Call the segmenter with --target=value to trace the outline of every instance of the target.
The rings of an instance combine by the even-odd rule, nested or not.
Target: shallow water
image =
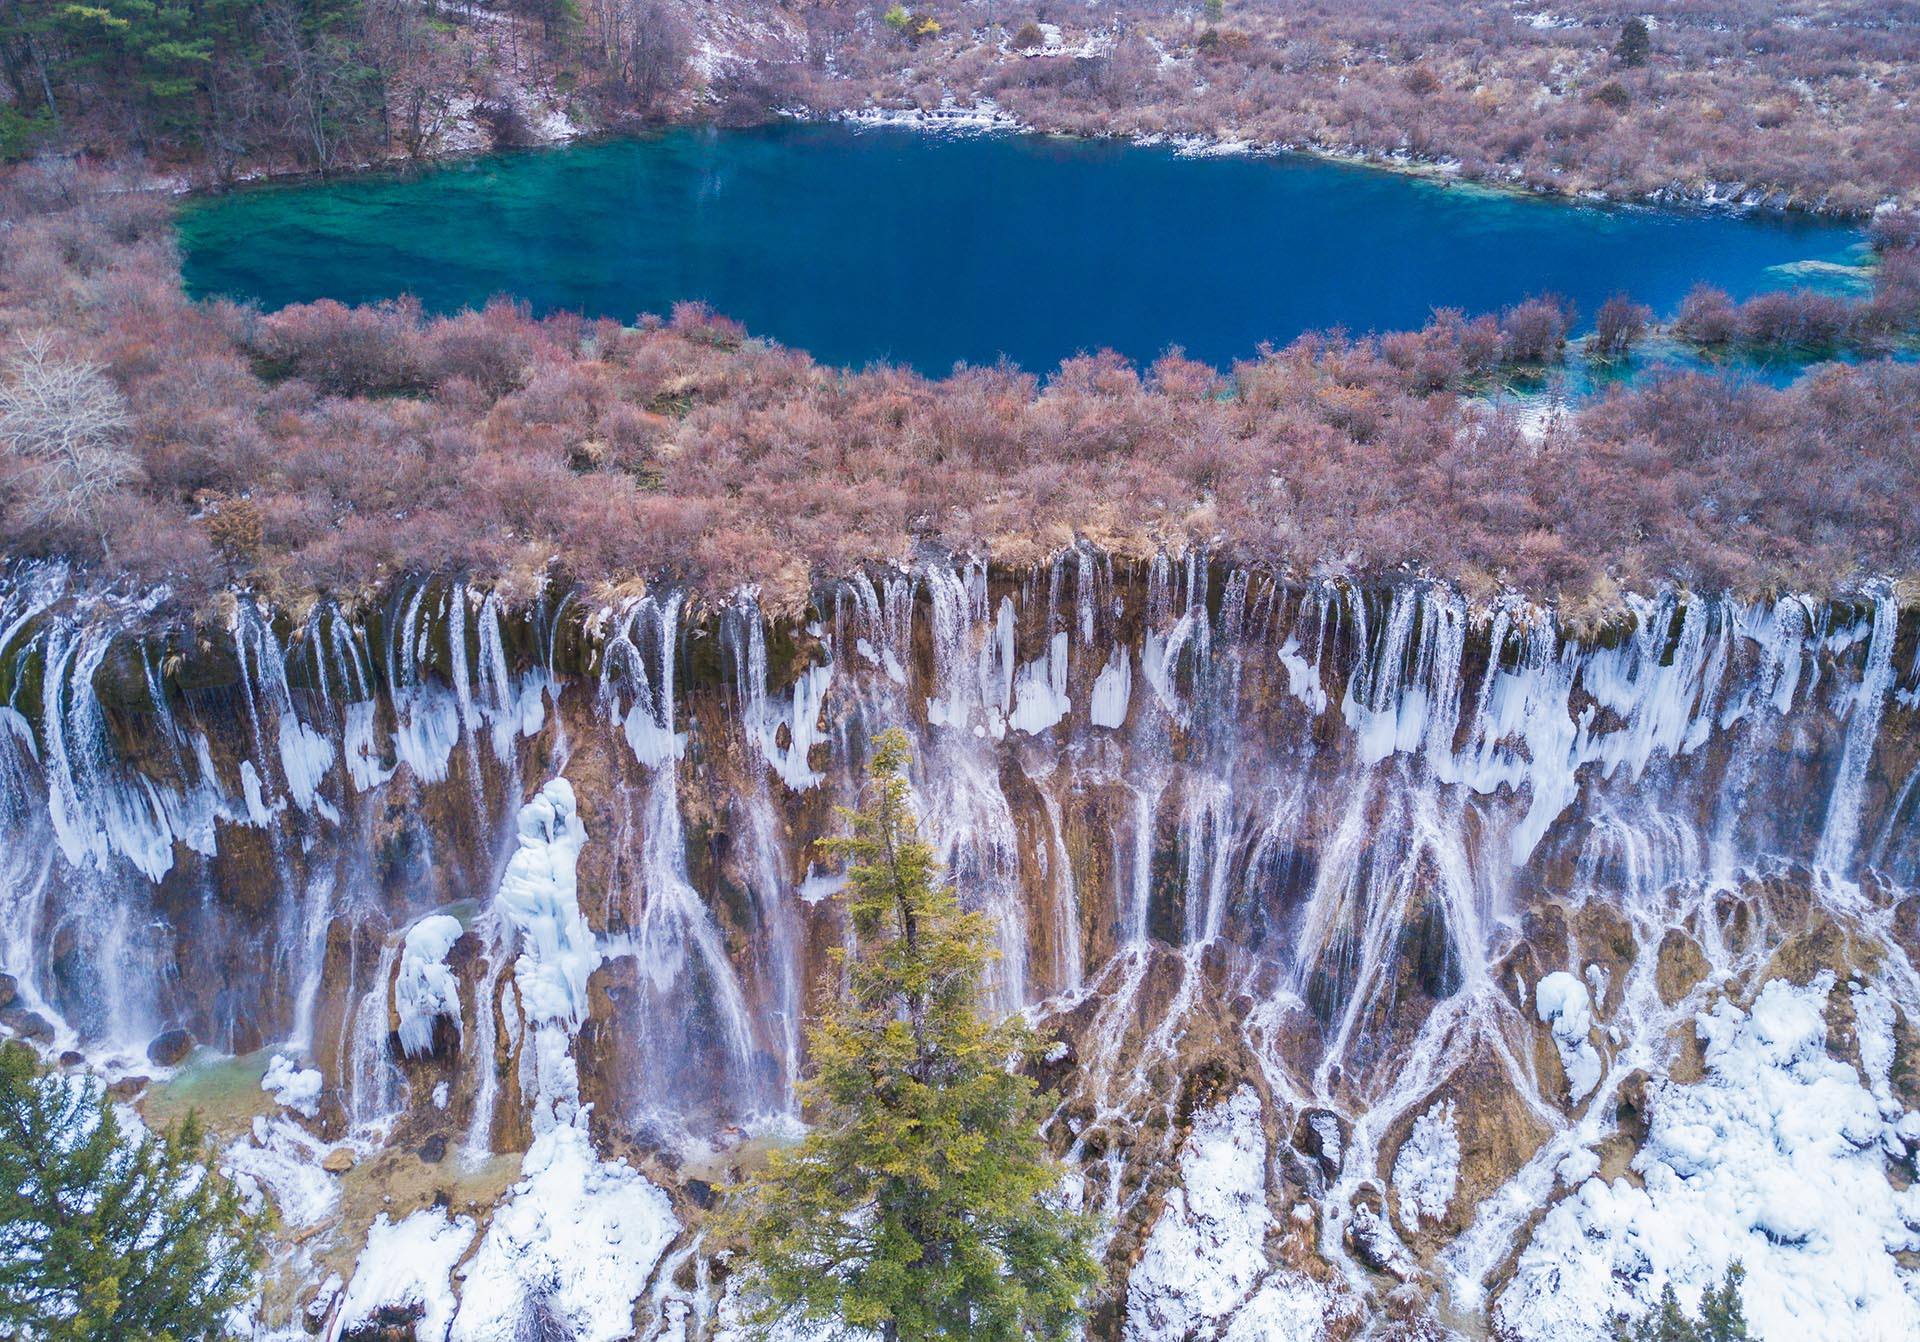
[[[542,313],[568,309],[625,321],[695,298],[829,364],[899,361],[931,373],[1003,357],[1041,371],[1080,351],[1107,347],[1144,362],[1175,345],[1220,367],[1310,330],[1372,331],[1416,327],[1438,306],[1483,313],[1543,291],[1570,297],[1584,314],[1620,290],[1666,314],[1702,280],[1743,295],[1767,288],[1846,285],[1863,252],[1858,231],[1825,221],[1588,206],[1534,199],[1300,157],[1186,159],[1167,149],[1026,135],[938,136],[903,130],[791,124],[741,131],[682,129],[651,137],[481,158],[406,175],[252,189],[188,205],[181,226],[189,291],[250,299],[270,307],[327,296],[356,303],[412,292],[434,311],[455,310],[506,292]]]

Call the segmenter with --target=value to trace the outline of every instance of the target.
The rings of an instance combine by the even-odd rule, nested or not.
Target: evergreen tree
[[[1616,1317],[1612,1331],[1619,1342],[1750,1342],[1740,1291],[1745,1272],[1743,1266],[1736,1261],[1728,1266],[1719,1285],[1703,1292],[1700,1318],[1696,1321],[1687,1317],[1670,1282],[1663,1289],[1658,1306],[1634,1322],[1625,1316]]]
[[[22,1342],[189,1342],[226,1337],[225,1315],[251,1290],[258,1260],[259,1227],[232,1184],[208,1167],[203,1130],[193,1116],[162,1134],[125,1132],[97,1079],[46,1073],[30,1050],[18,1044],[0,1047],[0,1336]]]
[[[1062,1171],[1045,1150],[1037,1126],[1044,1107],[1030,1080],[1009,1070],[1009,1061],[1032,1051],[1035,1036],[1018,1016],[994,1025],[983,1020],[974,1005],[989,955],[985,917],[963,911],[915,826],[905,773],[909,752],[905,735],[890,730],[876,740],[868,801],[858,812],[842,810],[853,833],[828,845],[849,864],[845,905],[855,937],[850,951],[838,956],[848,984],[809,1034],[815,1072],[803,1094],[816,1126],[798,1147],[772,1154],[767,1170],[746,1189],[734,1225],[746,1243],[748,1297],[763,1328],[795,1316],[873,1330],[890,1342],[961,1338],[984,1342],[1071,1337],[1098,1269],[1090,1250],[1091,1223],[1061,1206],[1057,1193]]]
[[[1636,16],[1628,19],[1623,25],[1613,53],[1616,63],[1623,68],[1636,68],[1646,65],[1651,53],[1650,32],[1644,20]]]
[[[1745,1269],[1739,1262],[1729,1264],[1720,1286],[1706,1290],[1703,1297],[1700,1339],[1704,1342],[1749,1342],[1748,1324],[1745,1318],[1740,1288],[1745,1276]]]

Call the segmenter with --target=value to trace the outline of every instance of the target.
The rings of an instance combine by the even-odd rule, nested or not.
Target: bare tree
[[[0,451],[18,463],[26,518],[32,524],[54,520],[79,521],[97,534],[110,563],[112,551],[98,511],[102,500],[140,475],[139,465],[124,438],[131,421],[124,398],[98,363],[55,356],[50,336],[38,334],[21,338],[21,351],[9,361],[7,381],[0,383]]]

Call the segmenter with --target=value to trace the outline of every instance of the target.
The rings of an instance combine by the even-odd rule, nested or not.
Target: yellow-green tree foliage
[[[1072,1335],[1099,1269],[1090,1249],[1092,1225],[1059,1197],[1063,1170],[1049,1155],[1038,1132],[1045,1102],[1011,1064],[1032,1051],[1036,1037],[1020,1017],[990,1023],[978,1011],[979,986],[991,954],[985,917],[963,911],[915,826],[905,773],[910,751],[904,734],[893,730],[877,738],[866,805],[844,813],[852,833],[828,845],[848,866],[843,903],[854,933],[850,951],[838,954],[847,982],[809,1034],[814,1072],[802,1096],[814,1125],[802,1144],[773,1154],[766,1170],[745,1189],[736,1217],[746,1248],[747,1296],[763,1326],[796,1317],[843,1322],[895,1342],[966,1338],[974,1342],[1059,1339]]]

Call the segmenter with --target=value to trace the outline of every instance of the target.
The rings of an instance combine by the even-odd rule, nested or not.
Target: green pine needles
[[[204,1133],[193,1116],[163,1134],[125,1132],[97,1079],[48,1073],[24,1045],[0,1046],[0,1337],[18,1342],[195,1342],[228,1337],[228,1313],[251,1293],[259,1260],[259,1227],[232,1184],[207,1166]]]
[[[1728,1266],[1720,1284],[1703,1291],[1699,1320],[1687,1317],[1670,1282],[1663,1289],[1659,1304],[1636,1322],[1620,1317],[1614,1321],[1614,1335],[1621,1342],[1747,1342],[1750,1336],[1740,1292],[1746,1269],[1736,1261]]]
[[[877,738],[867,802],[859,811],[842,810],[853,832],[828,846],[848,864],[844,907],[854,930],[850,949],[836,956],[848,983],[809,1033],[813,1073],[802,1094],[814,1126],[799,1146],[774,1153],[766,1170],[743,1190],[733,1226],[745,1243],[747,1297],[761,1326],[798,1318],[841,1323],[895,1342],[966,1338],[976,1342],[1052,1341],[1073,1336],[1099,1269],[1091,1250],[1093,1223],[1065,1207],[1059,1192],[1063,1174],[1038,1134],[1045,1103],[1010,1063],[1034,1049],[1036,1037],[1020,1016],[989,1024],[977,1011],[978,988],[991,955],[984,915],[963,911],[918,832],[907,794],[908,741],[897,729]]]

